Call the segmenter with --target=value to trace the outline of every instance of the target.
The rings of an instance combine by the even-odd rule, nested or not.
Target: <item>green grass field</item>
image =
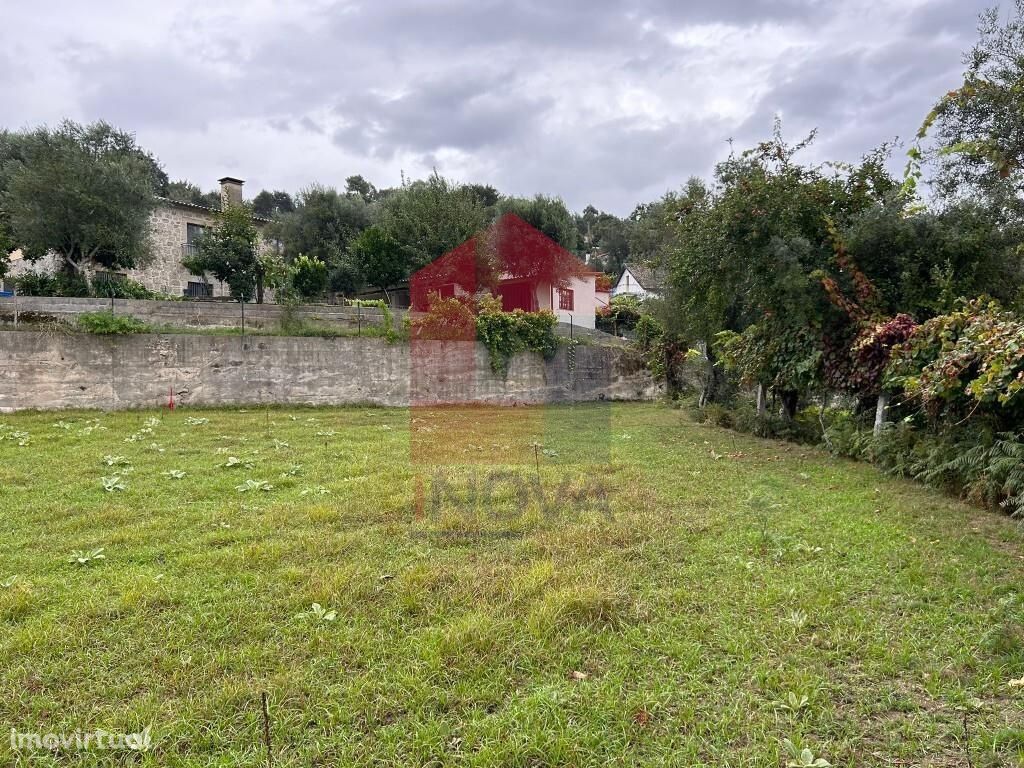
[[[265,766],[261,694],[268,693],[273,765],[781,766],[791,759],[782,744],[788,738],[837,766],[1019,766],[1024,743],[1024,666],[1024,536],[1014,521],[812,450],[694,425],[679,411],[652,405],[615,405],[609,427],[596,406],[552,409],[546,416],[583,430],[578,445],[606,440],[610,465],[573,464],[573,439],[554,451],[525,428],[499,448],[524,460],[485,505],[452,500],[494,468],[466,465],[447,472],[440,507],[433,506],[438,476],[410,462],[410,412],[367,408],[0,415],[0,765]],[[7,732],[135,732],[150,725],[153,746],[145,753],[12,750]],[[574,498],[597,478],[610,488],[608,509]],[[531,494],[522,512],[519,493],[535,487],[538,467],[546,509]],[[448,458],[471,459],[472,439]]]

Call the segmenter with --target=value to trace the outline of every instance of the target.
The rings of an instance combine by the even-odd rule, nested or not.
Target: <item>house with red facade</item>
[[[514,214],[505,214],[488,228],[415,273],[410,282],[410,306],[413,311],[428,311],[432,294],[445,297],[471,297],[485,291],[501,298],[503,310],[552,311],[561,322],[594,329],[596,311],[600,306],[596,282],[599,275],[573,254]]]

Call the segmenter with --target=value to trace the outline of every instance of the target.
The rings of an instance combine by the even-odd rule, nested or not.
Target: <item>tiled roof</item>
[[[657,293],[663,292],[664,286],[664,275],[662,271],[638,262],[631,262],[624,265],[624,271],[628,270],[633,276],[640,287],[645,291]]]
[[[220,212],[220,208],[213,207],[195,203],[183,201],[165,197],[157,196],[157,200],[164,204],[178,206],[201,211],[211,214],[215,214]],[[258,215],[252,215],[253,220],[266,223],[271,219]]]

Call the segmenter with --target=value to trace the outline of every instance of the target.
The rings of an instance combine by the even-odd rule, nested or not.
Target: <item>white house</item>
[[[639,263],[628,263],[611,291],[611,296],[633,296],[640,300],[650,297],[657,298],[664,294],[663,279],[658,270]]]

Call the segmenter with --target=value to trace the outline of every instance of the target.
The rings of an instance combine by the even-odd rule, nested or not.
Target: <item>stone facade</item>
[[[142,284],[152,292],[177,297],[185,295],[190,285],[203,283],[205,278],[190,273],[180,262],[189,252],[188,237],[189,224],[207,228],[214,226],[217,212],[204,206],[160,198],[150,220],[151,252],[149,258],[137,269],[123,270],[118,273]],[[19,251],[12,253],[8,282],[13,283],[13,278],[30,271],[52,273],[61,267],[60,259],[51,255],[32,263],[23,259]],[[209,297],[224,297],[230,295],[226,285],[209,277]],[[224,180],[234,182],[238,189],[231,197],[241,199],[241,182],[231,179],[222,180],[222,194],[226,195]],[[88,279],[94,280],[97,270],[93,265],[86,268]],[[266,222],[258,217],[255,222],[258,229],[262,229]],[[264,300],[271,301],[273,297],[268,295]],[[260,248],[269,247],[261,241]]]
[[[151,291],[172,296],[182,296],[190,284],[203,282],[203,278],[193,274],[182,265],[181,260],[187,255],[188,225],[192,224],[205,228],[215,226],[214,211],[198,206],[162,200],[151,216],[150,223],[151,255],[148,261],[138,269],[128,270],[125,274],[131,279],[141,283]],[[211,281],[212,296],[227,296],[226,286],[216,281]]]

